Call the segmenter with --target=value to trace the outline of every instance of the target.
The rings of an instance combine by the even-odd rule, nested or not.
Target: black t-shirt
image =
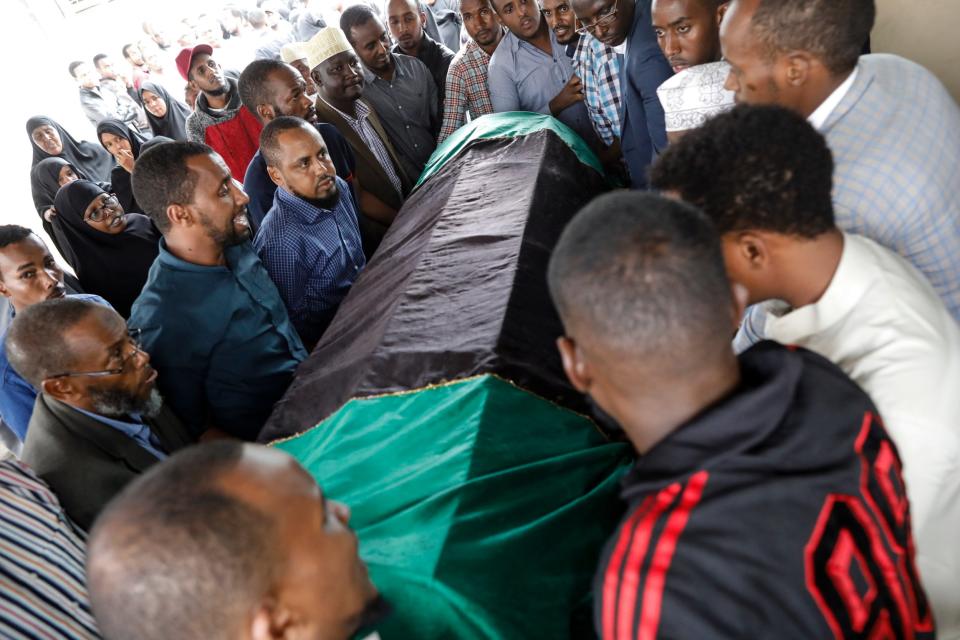
[[[934,637],[932,619],[914,564],[909,509],[902,481],[898,455],[867,395],[830,362],[810,352],[763,341],[740,356],[742,381],[736,392],[700,414],[642,456],[623,481],[623,497],[630,503],[629,511],[605,549],[595,583],[595,623],[601,640],[632,638],[767,638]]]

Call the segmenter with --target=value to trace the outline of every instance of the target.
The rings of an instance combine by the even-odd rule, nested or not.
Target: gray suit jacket
[[[122,433],[41,392],[37,397],[24,445],[22,458],[54,491],[68,515],[82,528],[89,529],[102,509],[125,485],[158,461],[155,456]],[[159,439],[164,450],[169,454],[194,442],[175,415],[165,405],[156,418],[144,420]]]

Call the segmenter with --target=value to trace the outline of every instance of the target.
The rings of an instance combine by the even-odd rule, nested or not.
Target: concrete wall
[[[873,52],[894,53],[910,59],[924,66],[938,76],[959,103],[960,101],[960,36],[957,31],[960,26],[960,0],[876,0],[878,12],[877,20],[872,35],[872,48]]]

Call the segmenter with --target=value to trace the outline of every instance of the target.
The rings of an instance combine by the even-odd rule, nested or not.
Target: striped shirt
[[[377,159],[385,173],[396,190],[398,194],[402,194],[401,180],[395,169],[392,161],[384,143],[368,120],[370,109],[362,100],[356,100],[354,103],[357,116],[355,118],[341,111],[332,105],[326,103],[343,117],[345,121],[357,135],[361,138]]]
[[[616,139],[620,137],[620,117],[622,106],[622,96],[620,82],[620,71],[623,57],[612,48],[604,44],[591,35],[582,35],[579,41],[573,58],[576,71],[583,84],[584,98],[594,129],[606,146],[612,145]]]
[[[15,461],[0,461],[0,597],[0,637],[6,639],[82,639],[99,638],[86,593],[84,567],[85,539],[67,517],[54,494],[27,466]]]
[[[440,144],[450,135],[465,124],[468,111],[472,120],[493,112],[493,107],[488,87],[488,65],[491,57],[474,41],[470,40],[456,55],[450,65],[446,81],[444,117],[438,140]]]

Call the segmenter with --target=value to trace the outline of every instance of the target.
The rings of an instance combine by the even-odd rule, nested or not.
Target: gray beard
[[[89,391],[92,406],[97,414],[113,418],[137,414],[148,418],[157,417],[164,403],[158,391],[155,387],[150,392],[146,398],[139,398],[131,395],[124,391],[112,389]]]

